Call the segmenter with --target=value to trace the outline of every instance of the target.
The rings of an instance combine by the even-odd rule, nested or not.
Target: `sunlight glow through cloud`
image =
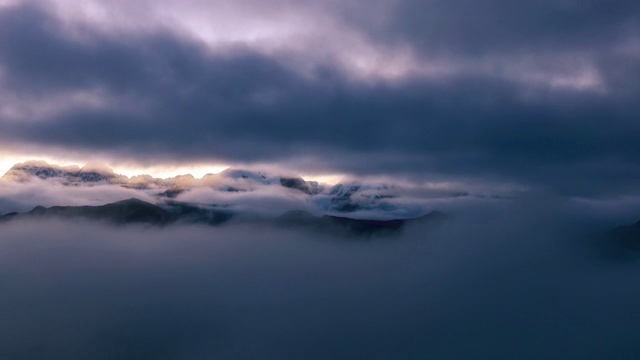
[[[113,163],[109,161],[95,161],[110,167],[116,173],[128,176],[129,177],[146,174],[159,178],[168,178],[182,175],[191,174],[196,178],[200,178],[208,174],[216,174],[223,171],[229,167],[227,165],[215,164],[170,165],[163,165],[147,166],[141,165]],[[64,166],[77,165],[81,167],[86,163],[87,159],[82,159],[59,157],[54,157],[40,154],[38,155],[20,155],[4,154],[0,152],[0,176],[8,171],[15,164],[33,160],[42,160],[54,165]]]
[[[283,11],[255,5],[258,9],[248,10],[251,4],[215,2],[163,2],[162,7],[152,2],[141,1],[131,5],[116,1],[106,3],[92,0],[79,3],[71,3],[61,0],[55,0],[52,5],[59,17],[66,23],[71,34],[81,39],[84,24],[108,34],[157,29],[168,29],[205,44],[214,53],[222,51],[231,45],[249,45],[253,50],[266,54],[272,54],[282,51],[294,54],[295,63],[286,64],[304,74],[311,74],[317,66],[328,60],[339,64],[350,78],[360,81],[378,80],[391,81],[404,79],[410,76],[437,76],[443,73],[442,64],[427,63],[415,56],[409,47],[385,46],[375,43],[351,25],[337,20],[317,9],[300,4]],[[136,20],[141,16],[145,17],[144,23]],[[198,5],[197,10],[193,8],[194,3]]]
[[[190,173],[197,178],[227,168],[267,171],[275,175],[294,175],[326,183],[349,181],[348,176],[387,176],[395,180],[405,176],[413,182],[459,180],[464,183],[518,184],[525,188],[542,187],[569,194],[613,193],[617,187],[598,179],[602,176],[622,182],[620,193],[637,189],[636,174],[638,134],[632,115],[639,48],[635,17],[637,5],[629,1],[603,23],[595,6],[568,7],[551,2],[528,6],[403,0],[340,1],[184,0],[88,0],[80,2],[65,0],[1,0],[0,63],[0,172],[24,160],[41,159],[59,165],[102,163],[125,175],[149,174],[160,178]],[[604,158],[617,157],[619,169],[600,162]],[[572,24],[561,24],[568,14],[576,18]]]
[[[228,166],[222,165],[192,165],[172,166],[169,165],[165,166],[156,166],[144,167],[126,166],[118,167],[113,171],[130,177],[142,174],[148,174],[154,177],[161,178],[168,178],[183,175],[190,174],[197,178],[201,178],[208,174],[216,174],[221,172],[228,168]]]
[[[106,160],[94,161],[94,163],[106,165],[116,173],[130,177],[146,174],[158,178],[169,178],[177,176],[190,174],[198,179],[209,174],[217,174],[229,168],[229,165],[221,164],[193,164],[173,165],[169,164],[147,165],[143,165],[117,162]],[[62,156],[50,156],[42,154],[22,155],[16,155],[9,153],[4,153],[0,151],[0,177],[8,171],[12,166],[16,164],[34,160],[42,160],[54,165],[67,166],[76,165],[80,167],[84,166],[87,160],[74,157],[70,158]],[[299,175],[306,180],[317,181],[322,184],[332,185],[340,182],[347,177],[343,174],[327,174],[310,173]],[[278,170],[274,168],[269,170],[275,175],[279,175]]]
[[[576,91],[604,92],[605,88],[602,80],[589,59],[578,55],[572,55],[570,61],[560,58],[558,63],[550,62],[550,69],[541,69],[536,59],[500,58],[475,59],[471,62],[449,57],[440,58],[417,53],[414,47],[406,43],[385,43],[377,41],[350,22],[335,16],[327,6],[302,2],[284,5],[279,3],[267,4],[251,1],[228,2],[216,1],[165,1],[161,3],[143,0],[134,2],[116,0],[107,2],[95,0],[72,2],[64,0],[53,0],[47,5],[64,22],[70,35],[82,42],[86,27],[114,36],[132,33],[142,33],[167,30],[203,44],[215,55],[234,46],[245,47],[268,56],[280,53],[292,54],[281,60],[290,68],[308,77],[312,77],[318,67],[328,63],[337,64],[351,80],[366,82],[375,81],[396,82],[418,77],[429,79],[471,74],[488,75],[524,84]],[[7,0],[0,0],[0,5],[13,3]]]

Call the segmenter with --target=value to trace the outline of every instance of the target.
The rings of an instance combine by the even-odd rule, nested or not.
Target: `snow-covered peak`
[[[68,172],[69,168],[64,168],[60,166],[48,163],[44,161],[38,161],[34,160],[16,164],[2,177],[4,178],[22,182],[27,181],[32,177],[43,179],[58,177],[63,177]]]
[[[250,191],[254,190],[258,187],[267,186],[278,183],[278,178],[270,176],[263,172],[229,168],[218,174],[204,176],[199,182],[202,185],[216,188],[223,191],[238,192]]]
[[[279,181],[280,185],[286,188],[298,190],[303,192],[309,195],[316,195],[323,191],[324,187],[320,185],[315,181],[305,181],[302,177],[296,176],[280,176]]]
[[[165,180],[170,182],[181,183],[193,183],[196,179],[193,175],[189,174],[184,174],[186,175],[178,175],[174,177],[166,179]]]
[[[89,173],[89,172],[102,174],[107,175],[116,175],[113,170],[109,167],[103,164],[97,163],[86,163],[80,170],[79,168],[79,172],[84,172]]]
[[[348,183],[340,183],[335,185],[329,189],[327,195],[328,201],[324,201],[325,206],[329,211],[348,212],[365,209],[380,208],[388,208],[390,205],[384,199],[394,198],[394,187],[386,184],[366,183],[353,181]]]
[[[267,185],[273,183],[274,178],[267,176],[264,172],[256,171],[258,172],[239,169],[229,168],[218,174],[221,178],[240,180],[241,179],[255,182]]]
[[[394,186],[368,180],[344,182],[326,188],[314,181],[307,181],[299,176],[290,174],[274,176],[265,172],[239,169],[228,169],[218,174],[209,174],[199,180],[188,174],[165,179],[155,178],[149,175],[140,175],[129,178],[115,173],[112,169],[94,164],[88,164],[81,168],[76,166],[60,166],[41,161],[30,161],[14,165],[4,176],[5,180],[22,182],[28,188],[43,188],[49,185],[75,187],[80,195],[93,185],[108,185],[95,190],[139,192],[142,196],[151,196],[160,204],[185,203],[194,203],[204,206],[222,207],[236,211],[259,211],[273,212],[275,208],[282,210],[304,209],[315,213],[341,216],[346,213],[352,217],[406,218],[421,213],[423,205],[417,205],[412,192],[402,185]],[[115,189],[120,186],[127,189]]]
[[[58,165],[48,163],[44,161],[27,161],[27,162],[16,164],[2,177],[10,180],[22,182],[28,181],[33,178],[38,178],[43,180],[47,180],[51,179],[59,181],[64,184],[91,183],[96,183],[103,182],[115,184],[119,184],[126,183],[129,179],[123,175],[115,174],[112,169],[104,166],[92,165],[87,165],[82,168],[75,166],[67,166],[63,167]]]
[[[340,183],[333,186],[329,191],[329,195],[335,197],[349,197],[361,189],[363,185],[357,182],[353,182],[345,184]]]

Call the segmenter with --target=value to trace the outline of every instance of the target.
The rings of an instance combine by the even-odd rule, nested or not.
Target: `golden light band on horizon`
[[[16,164],[31,161],[44,161],[52,165],[65,166],[77,166],[81,167],[88,163],[95,163],[104,165],[112,169],[115,173],[124,175],[128,177],[133,177],[139,175],[149,175],[156,178],[169,178],[177,176],[190,174],[198,179],[208,174],[217,174],[233,166],[225,164],[202,164],[168,165],[159,165],[147,166],[98,160],[94,161],[79,160],[74,158],[56,157],[38,154],[39,155],[24,155],[4,154],[0,152],[0,176],[4,175],[10,168]],[[332,185],[341,181],[345,175],[341,174],[313,174],[303,173],[299,175],[306,180],[318,181],[319,183]]]
[[[114,172],[131,177],[139,175],[147,174],[157,178],[168,178],[180,175],[190,174],[197,178],[200,178],[208,174],[216,174],[221,172],[228,168],[228,165],[216,164],[169,165],[164,165],[144,166],[129,164],[114,164],[107,161],[90,161],[93,163],[98,163],[103,164],[111,168]],[[7,172],[12,166],[18,163],[35,160],[42,160],[54,165],[65,166],[76,165],[82,167],[87,161],[57,157],[56,158],[44,155],[6,155],[0,153],[0,176]]]

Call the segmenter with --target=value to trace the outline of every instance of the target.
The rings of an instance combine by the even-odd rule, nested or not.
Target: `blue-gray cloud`
[[[311,73],[301,72],[287,50],[266,53],[246,42],[231,43],[215,50],[167,27],[120,36],[102,32],[86,24],[80,39],[66,31],[64,23],[44,9],[30,5],[11,7],[0,12],[0,84],[10,94],[6,106],[22,102],[37,104],[48,98],[56,99],[33,119],[14,119],[12,113],[0,112],[0,139],[10,147],[37,146],[66,151],[100,152],[114,156],[129,156],[135,161],[167,162],[212,160],[229,162],[293,164],[303,170],[340,171],[361,174],[400,174],[417,178],[457,179],[513,183],[567,194],[592,195],[637,193],[640,182],[640,126],[636,120],[638,85],[633,81],[640,73],[637,57],[638,22],[632,1],[600,14],[601,3],[593,1],[583,7],[572,3],[506,6],[490,1],[478,4],[402,1],[386,16],[367,18],[383,20],[373,23],[354,16],[353,11],[366,8],[356,2],[338,11],[351,17],[355,26],[375,44],[407,43],[427,63],[430,53],[461,66],[458,70],[436,76],[412,76],[395,79],[354,79],[348,69],[331,60],[313,64]],[[597,83],[580,88],[580,73],[569,72],[573,62],[587,66],[596,76]],[[76,93],[87,93],[99,99],[70,101]],[[519,64],[529,56],[534,64]],[[554,66],[558,58],[565,63]]]
[[[70,359],[103,358],[306,358],[474,358],[509,359],[527,357],[607,358],[634,359],[640,348],[635,331],[640,315],[636,310],[639,298],[637,265],[605,257],[590,245],[588,234],[603,224],[572,214],[560,200],[536,198],[504,209],[487,219],[485,207],[437,228],[418,226],[393,239],[357,242],[314,233],[244,225],[213,228],[194,226],[157,229],[131,226],[115,228],[99,224],[57,221],[11,222],[3,225],[0,252],[1,285],[5,293],[0,299],[0,353],[5,359],[52,357]]]

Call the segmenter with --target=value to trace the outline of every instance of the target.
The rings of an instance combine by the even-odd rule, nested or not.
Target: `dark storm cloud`
[[[63,106],[40,119],[20,122],[5,115],[0,120],[0,139],[14,147],[30,145],[131,157],[140,161],[170,161],[212,160],[230,162],[295,164],[300,170],[343,171],[364,174],[395,174],[514,183],[570,194],[595,195],[637,192],[640,182],[640,130],[635,79],[640,73],[636,54],[614,50],[639,32],[633,3],[619,3],[597,18],[598,2],[515,6],[495,2],[471,3],[430,2],[426,5],[402,1],[381,22],[385,37],[371,30],[375,24],[356,21],[371,38],[384,42],[404,41],[423,55],[432,50],[454,63],[473,63],[475,56],[545,56],[541,82],[527,80],[527,66],[514,69],[524,72],[521,78],[500,75],[500,69],[487,72],[462,70],[445,76],[363,81],[352,79],[348,70],[331,61],[315,65],[312,74],[302,74],[292,67],[285,51],[266,55],[247,44],[230,44],[214,50],[167,29],[116,37],[84,27],[80,40],[70,35],[59,21],[41,9],[25,6],[6,9],[0,16],[0,63],[3,87],[20,99],[40,99],[66,92],[99,90],[106,103],[96,107]],[[565,56],[567,52],[578,51],[602,78],[595,88],[570,88],[544,85],[571,68],[571,62],[556,68],[553,56]],[[493,66],[504,66],[507,59]],[[515,65],[522,59],[512,58]]]
[[[378,12],[386,10],[386,16],[371,16],[371,12],[361,8],[351,7],[344,13],[357,22],[373,36],[384,41],[407,41],[423,51],[432,53],[459,54],[479,56],[519,52],[543,51],[570,51],[581,50],[592,52],[595,46],[608,47],[633,35],[637,35],[640,7],[637,1],[629,0],[616,1],[596,0],[579,1],[575,0],[510,1],[490,0],[479,1],[469,0],[448,1],[434,0],[405,0],[390,2],[383,0],[374,2],[379,6],[368,7],[371,11]]]

